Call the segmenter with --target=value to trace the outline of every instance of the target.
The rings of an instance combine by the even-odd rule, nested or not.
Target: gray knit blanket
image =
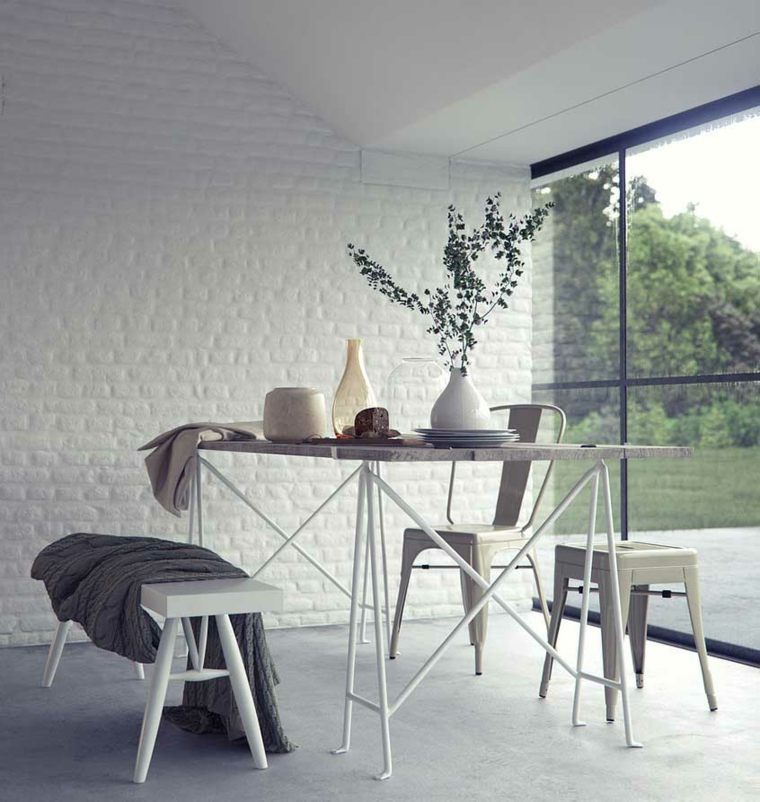
[[[60,621],[71,620],[80,623],[95,645],[139,663],[155,662],[161,629],[140,605],[141,585],[148,583],[211,579],[246,576],[245,572],[204,547],[151,538],[78,533],[64,537],[43,549],[32,564],[31,576],[44,582],[55,613]],[[294,747],[282,730],[274,688],[279,681],[267,645],[261,615],[254,613],[229,616],[241,649],[267,752],[290,752]],[[185,683],[182,706],[164,709],[164,717],[186,730],[196,732],[225,731],[230,739],[244,738],[244,733],[228,677],[205,682]],[[224,659],[213,617],[210,622],[205,668],[225,668]]]

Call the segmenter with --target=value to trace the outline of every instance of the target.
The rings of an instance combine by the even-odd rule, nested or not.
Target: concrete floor
[[[760,710],[760,670],[719,660],[712,661],[721,710],[708,713],[695,654],[658,644],[649,644],[647,687],[632,694],[637,736],[646,745],[642,751],[623,748],[622,723],[605,724],[602,691],[598,686],[586,685],[584,711],[588,727],[575,729],[569,726],[573,681],[558,669],[547,700],[536,698],[542,654],[516,624],[502,614],[492,616],[485,676],[472,675],[472,650],[463,642],[455,645],[392,721],[394,777],[382,784],[371,777],[380,768],[378,720],[367,709],[356,709],[352,753],[337,758],[327,752],[339,743],[346,630],[340,627],[272,631],[269,640],[282,676],[280,699],[286,731],[301,746],[294,754],[272,757],[268,772],[253,771],[246,749],[215,736],[194,736],[163,724],[146,785],[136,787],[130,781],[146,686],[134,679],[127,661],[84,644],[67,646],[53,689],[39,688],[46,649],[31,647],[0,650],[2,729],[0,733],[0,797],[3,801],[70,802],[137,800],[297,800],[432,799],[607,800],[747,800],[760,798],[760,764],[757,759]],[[399,659],[388,664],[392,694],[399,690],[419,663],[452,626],[449,620],[409,622],[404,628]],[[374,674],[370,646],[360,649],[358,691],[374,696]],[[572,655],[578,626],[566,621],[559,647]],[[599,663],[598,630],[591,630],[591,669]]]

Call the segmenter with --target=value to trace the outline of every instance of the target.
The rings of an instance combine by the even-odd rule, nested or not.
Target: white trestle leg
[[[365,525],[365,502],[368,488],[365,473],[362,469],[359,479],[353,558],[352,585],[349,626],[349,639],[347,660],[343,726],[343,734],[341,746],[333,750],[333,754],[342,754],[348,752],[350,748],[356,655],[358,631],[359,584],[361,580],[362,557],[364,553],[364,543],[366,534]]]
[[[583,590],[580,620],[572,714],[572,720],[573,726],[586,726],[580,718],[581,687],[585,653],[585,641],[588,622],[588,615],[593,552],[598,499],[599,474],[598,470],[593,477],[591,485],[591,496],[589,506],[589,514],[584,569]]]
[[[368,470],[369,491],[367,495],[367,521],[369,552],[371,571],[375,636],[375,651],[379,698],[379,713],[381,720],[381,731],[384,762],[384,769],[376,778],[380,780],[389,779],[392,773],[392,758],[390,738],[390,712],[387,692],[385,656],[387,641],[383,631],[378,556],[378,545],[376,536],[375,517],[376,489],[374,482],[374,475]]]
[[[621,695],[624,717],[625,736],[627,745],[633,748],[641,748],[642,744],[634,739],[631,719],[626,662],[624,658],[624,627],[618,582],[612,582],[613,615],[614,615],[619,671],[619,688]],[[609,478],[609,471],[606,464],[601,463],[601,474],[603,490],[603,497],[606,521],[610,576],[614,577],[618,575],[612,501]]]

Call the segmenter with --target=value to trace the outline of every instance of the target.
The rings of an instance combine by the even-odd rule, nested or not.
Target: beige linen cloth
[[[199,443],[211,441],[256,439],[263,437],[263,421],[216,423],[207,422],[186,424],[163,433],[139,448],[140,451],[153,449],[145,459],[145,463],[155,497],[166,510],[179,517],[182,511],[188,509],[190,487],[195,468],[196,451]]]

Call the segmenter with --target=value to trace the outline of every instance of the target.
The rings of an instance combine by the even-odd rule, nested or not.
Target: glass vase
[[[389,411],[390,427],[404,433],[412,432],[416,427],[427,427],[432,406],[446,386],[447,374],[443,367],[432,357],[417,356],[404,358],[391,372],[386,381],[385,400]]]
[[[377,406],[376,398],[367,376],[364,361],[361,339],[347,339],[347,353],[345,369],[335,394],[332,409],[332,416],[333,428],[336,435],[342,435],[347,427],[353,426],[356,414],[365,408]]]

